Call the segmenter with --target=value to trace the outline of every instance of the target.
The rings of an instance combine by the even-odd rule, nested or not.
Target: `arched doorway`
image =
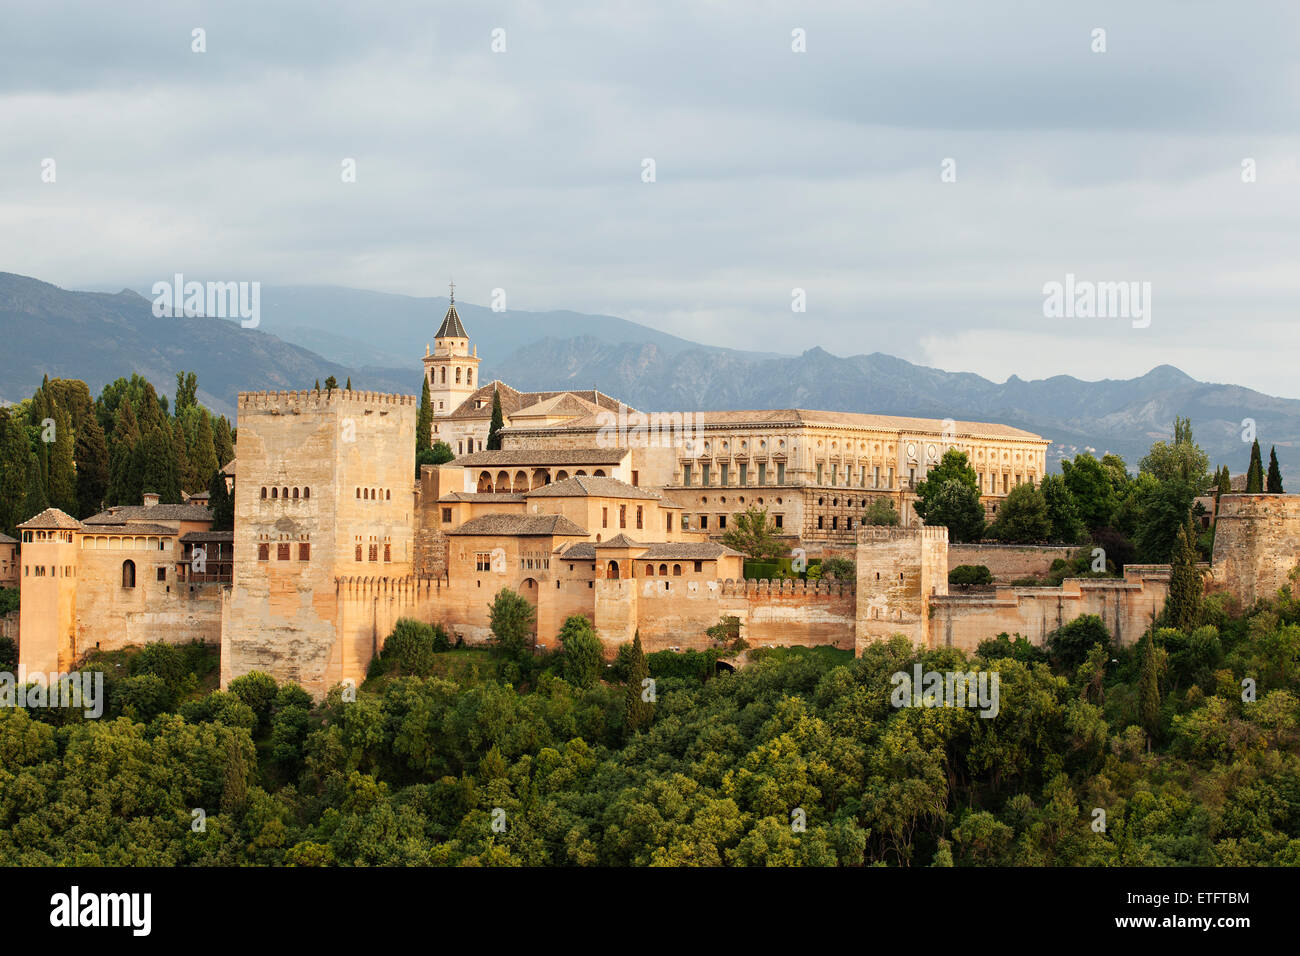
[[[619,568],[617,561],[612,560],[608,562],[606,574],[607,579],[617,579],[620,577]]]
[[[480,473],[477,485],[477,493],[491,493],[493,488],[491,475],[485,471]]]

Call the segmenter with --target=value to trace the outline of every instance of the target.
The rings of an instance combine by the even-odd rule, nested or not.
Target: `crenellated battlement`
[[[242,392],[238,393],[238,408],[240,415],[263,413],[267,414],[298,413],[306,411],[322,411],[334,408],[382,409],[405,406],[415,406],[418,400],[415,396],[380,392],[337,389],[331,391],[307,389],[294,391],[264,391]]]
[[[726,597],[751,597],[780,596],[826,598],[836,598],[853,595],[856,590],[852,583],[847,582],[794,579],[754,579],[740,580],[728,579],[721,584],[721,596]]]

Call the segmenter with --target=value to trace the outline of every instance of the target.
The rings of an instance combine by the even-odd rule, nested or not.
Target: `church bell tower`
[[[423,361],[425,376],[428,383],[433,414],[435,418],[449,415],[479,387],[477,372],[479,364],[476,347],[471,351],[468,335],[454,306],[454,282],[450,284],[449,307],[436,334],[432,353],[427,346]]]

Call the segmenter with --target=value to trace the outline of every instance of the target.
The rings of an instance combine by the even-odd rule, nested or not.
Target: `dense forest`
[[[318,705],[300,689],[254,672],[215,692],[211,649],[157,644],[90,660],[107,678],[108,711],[95,721],[74,710],[0,708],[0,864],[585,865],[1300,865],[1300,602],[1286,589],[1274,600],[1240,612],[1218,596],[1197,598],[1183,627],[1156,626],[1136,647],[1112,648],[1099,618],[1080,618],[1052,636],[1044,650],[1002,634],[969,658],[951,648],[918,653],[904,638],[870,647],[859,660],[832,649],[759,649],[735,673],[715,672],[717,660],[743,647],[743,639],[711,652],[641,654],[638,640],[606,666],[584,618],[567,622],[560,651],[537,657],[518,639],[528,625],[526,601],[506,591],[496,597],[492,648],[453,648],[437,628],[401,621],[361,688],[337,687]],[[1000,711],[989,720],[970,708],[893,706],[891,677],[920,663],[926,671],[987,670],[1000,677]]]

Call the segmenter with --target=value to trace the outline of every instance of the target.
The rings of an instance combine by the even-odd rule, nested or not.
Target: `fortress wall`
[[[983,565],[988,567],[996,581],[1009,581],[1032,575],[1046,575],[1053,561],[1059,558],[1068,560],[1077,548],[1066,547],[1021,545],[972,544],[950,543],[948,548],[949,570],[960,565]]]
[[[1059,588],[997,588],[992,594],[950,595],[932,597],[932,646],[951,646],[973,653],[981,642],[1002,633],[1024,636],[1041,647],[1050,633],[1077,617],[1090,613],[1100,617],[1116,642],[1125,647],[1137,642],[1163,607],[1168,590],[1168,566],[1128,566],[1124,579],[1066,579]]]
[[[867,644],[901,634],[921,646],[929,644],[931,623],[926,602],[932,595],[947,595],[948,550],[947,529],[943,527],[866,527],[859,531],[856,568],[857,578],[857,603],[855,621],[855,646],[859,654]]]
[[[1300,495],[1272,494],[1222,495],[1218,507],[1212,563],[1215,584],[1225,589],[1248,606],[1262,598],[1271,598],[1288,580],[1288,576],[1300,560]]]

